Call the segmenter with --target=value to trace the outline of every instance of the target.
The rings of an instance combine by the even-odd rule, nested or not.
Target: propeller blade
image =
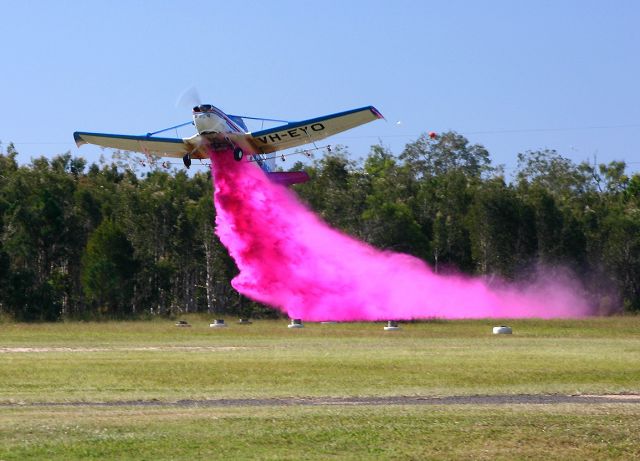
[[[186,108],[190,109],[201,104],[201,99],[197,89],[193,85],[182,92],[176,102],[176,108]]]

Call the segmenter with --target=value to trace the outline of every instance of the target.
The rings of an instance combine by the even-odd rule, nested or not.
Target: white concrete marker
[[[398,322],[394,321],[388,321],[387,324],[388,325],[384,327],[384,331],[393,331],[398,330],[401,328],[398,326]]]
[[[301,319],[291,319],[291,323],[288,326],[288,328],[303,328],[304,326]]]

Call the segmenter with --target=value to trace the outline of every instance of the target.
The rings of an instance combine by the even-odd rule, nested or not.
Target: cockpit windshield
[[[203,104],[196,106],[193,109],[194,114],[195,113],[208,112],[212,112],[213,108],[214,107],[210,104]]]

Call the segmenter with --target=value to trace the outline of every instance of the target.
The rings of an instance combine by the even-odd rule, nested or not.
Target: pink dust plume
[[[380,251],[331,228],[299,202],[294,194],[283,186],[272,183],[255,163],[234,161],[230,152],[211,153],[217,234],[237,264],[240,274],[231,281],[234,288],[248,297],[280,309],[291,317],[312,321],[393,320],[425,318],[465,318],[580,317],[591,313],[588,304],[566,283],[555,281],[542,282],[523,288],[504,286],[499,288],[489,287],[482,279],[459,276],[438,276],[423,261],[408,255]]]

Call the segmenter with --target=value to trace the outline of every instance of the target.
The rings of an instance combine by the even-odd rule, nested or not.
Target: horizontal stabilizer
[[[303,171],[298,171],[294,172],[272,172],[268,173],[268,177],[272,182],[286,186],[289,186],[295,184],[307,182],[310,178],[307,172]]]

